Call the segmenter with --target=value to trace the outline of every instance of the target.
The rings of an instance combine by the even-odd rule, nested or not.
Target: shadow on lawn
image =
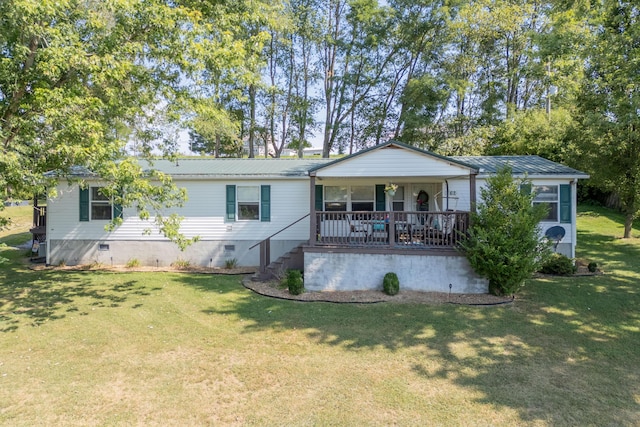
[[[382,346],[394,352],[422,353],[410,367],[417,377],[416,381],[427,381],[432,378],[443,378],[483,394],[478,400],[484,404],[509,407],[518,411],[523,421],[548,423],[552,425],[585,425],[604,422],[616,425],[631,425],[638,422],[639,365],[637,329],[640,319],[635,307],[637,296],[634,289],[623,283],[611,283],[604,292],[599,276],[548,281],[535,281],[514,305],[488,308],[454,306],[387,304],[361,305],[293,302],[271,299],[256,295],[240,298],[230,307],[204,310],[209,314],[233,314],[250,322],[245,322],[245,333],[259,333],[264,330],[304,330],[310,339],[320,344],[340,346],[349,350],[374,349]],[[609,298],[606,307],[598,307],[598,298]],[[576,292],[583,294],[576,299]]]
[[[147,290],[137,287],[136,281],[124,280],[125,276],[113,281],[114,275],[106,272],[63,271],[55,270],[29,271],[18,262],[0,266],[0,332],[13,332],[21,326],[37,326],[45,322],[64,318],[70,312],[86,316],[88,311],[80,311],[82,307],[118,307],[126,301],[127,297],[136,294],[147,294]]]
[[[383,347],[394,353],[421,354],[411,358],[409,369],[416,375],[413,381],[428,381],[434,378],[448,379],[453,383],[481,393],[478,403],[516,409],[524,422],[541,422],[553,425],[590,425],[595,424],[634,425],[640,421],[636,397],[640,391],[640,363],[637,346],[640,315],[637,310],[637,287],[623,277],[590,276],[584,277],[541,279],[530,282],[513,305],[488,308],[446,305],[306,303],[273,299],[248,292],[222,306],[212,306],[202,311],[211,315],[233,315],[243,320],[244,333],[279,330],[301,330],[314,342],[356,351]],[[206,279],[184,276],[183,283],[209,291]]]

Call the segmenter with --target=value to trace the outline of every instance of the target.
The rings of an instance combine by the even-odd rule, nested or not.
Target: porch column
[[[477,199],[476,192],[476,179],[477,173],[471,173],[470,176],[470,212],[475,213],[476,211],[476,203]]]
[[[310,198],[310,220],[309,243],[310,246],[315,246],[316,240],[317,217],[315,209],[315,175],[310,175],[310,192],[309,190]]]

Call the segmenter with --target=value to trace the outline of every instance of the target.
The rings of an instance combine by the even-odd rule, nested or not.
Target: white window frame
[[[533,200],[533,205],[542,204],[550,207],[547,217],[543,218],[541,222],[558,223],[560,219],[560,186],[556,184],[552,184],[550,185],[533,185],[532,191],[534,192],[535,196]],[[548,189],[555,189],[555,193],[552,191],[544,191]],[[556,209],[552,209],[554,205]]]
[[[335,211],[340,212],[349,210],[349,203],[350,187],[348,186],[332,185],[328,185],[323,188],[324,192],[323,203],[323,209],[326,211]],[[334,193],[329,197],[330,193]],[[338,189],[336,190],[329,190],[331,189]]]
[[[405,210],[405,185],[398,185],[397,189],[391,199],[391,209],[396,212],[400,212]]]
[[[349,187],[349,192],[348,205],[351,211],[375,211],[375,185],[353,185]],[[352,206],[356,203],[364,204],[362,203],[370,204],[371,209],[356,209]],[[358,193],[371,193],[369,194],[362,194],[363,198],[356,198],[360,196]]]
[[[104,187],[99,187],[91,186],[89,193],[89,206],[90,220],[95,221],[105,220],[106,221],[111,221],[113,218],[113,205],[112,201],[101,193],[101,189]],[[97,218],[94,214],[94,206],[103,208],[107,205],[109,214],[107,219],[101,217]]]
[[[236,213],[238,221],[260,221],[261,215],[261,197],[260,193],[261,189],[260,185],[240,185],[236,187]],[[243,209],[246,207],[252,207],[257,208],[256,214],[248,216],[243,215]],[[255,191],[255,195],[249,194],[246,196],[244,190],[251,190]],[[256,199],[252,198],[254,195]]]

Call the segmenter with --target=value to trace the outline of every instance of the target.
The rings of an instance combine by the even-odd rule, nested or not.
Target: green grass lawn
[[[579,257],[599,264],[606,274],[597,276],[531,279],[513,304],[496,307],[473,307],[449,305],[406,305],[385,303],[364,305],[292,302],[257,296],[241,286],[241,277],[170,273],[115,273],[100,271],[29,270],[22,251],[6,249],[0,254],[12,260],[0,266],[0,424],[5,425],[488,425],[573,426],[640,425],[640,317],[638,292],[640,280],[640,240],[621,240],[623,218],[601,209],[582,208],[579,219]],[[18,229],[0,236],[1,241],[19,241]]]

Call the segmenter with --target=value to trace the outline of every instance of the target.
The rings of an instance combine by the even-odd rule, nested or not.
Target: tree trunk
[[[625,214],[624,234],[623,238],[627,239],[632,237],[631,235],[634,219],[634,215],[630,213]]]
[[[255,142],[255,132],[256,102],[256,90],[255,85],[251,84],[249,88],[250,108],[250,115],[249,138],[249,151],[248,158],[254,158],[255,156],[254,148]]]

